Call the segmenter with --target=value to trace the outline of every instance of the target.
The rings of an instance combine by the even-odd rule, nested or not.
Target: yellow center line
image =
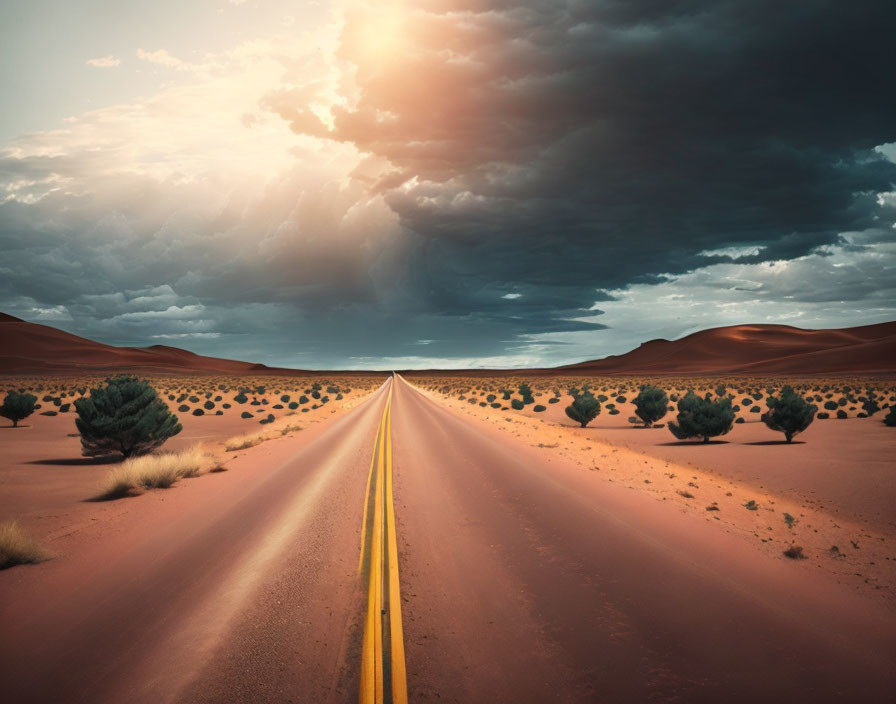
[[[382,704],[387,701],[396,704],[407,704],[406,671],[401,610],[399,572],[392,481],[391,413],[393,387],[390,387],[376,441],[368,477],[362,531],[361,554],[359,565],[360,572],[369,551],[368,600],[363,636],[360,690],[359,701],[363,704]],[[368,523],[371,489],[373,493],[373,518],[368,542]],[[384,682],[388,673],[389,683]]]

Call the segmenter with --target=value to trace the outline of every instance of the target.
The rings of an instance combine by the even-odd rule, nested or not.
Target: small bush
[[[665,416],[667,412],[668,402],[668,398],[665,391],[653,386],[643,386],[638,395],[633,401],[635,408],[635,413],[644,423],[645,427],[650,427]],[[620,396],[617,402],[624,402],[624,397]]]
[[[17,427],[19,421],[31,415],[34,411],[37,397],[31,394],[9,391],[0,407],[0,416],[4,417],[12,421],[14,427]]]
[[[726,434],[731,430],[735,417],[730,397],[720,398],[713,400],[708,392],[703,399],[697,395],[693,391],[689,391],[678,403],[678,411],[677,422],[669,422],[669,429],[677,439],[702,438],[704,443],[708,443],[710,438]]]
[[[823,412],[818,412],[816,416],[819,419],[828,419],[830,418],[830,414],[822,411]]]
[[[571,419],[579,423],[581,428],[585,428],[592,420],[598,416],[601,410],[600,401],[593,396],[588,390],[582,392],[573,394],[573,403],[566,407],[565,411],[567,416]]]
[[[884,417],[883,422],[888,427],[896,427],[896,405],[890,407],[888,414]]]
[[[512,399],[511,402],[511,407],[515,410],[522,410],[524,407],[524,403],[522,400],[516,399]]]
[[[0,570],[5,569],[21,564],[34,564],[49,559],[50,554],[35,541],[26,535],[14,520],[0,524]]]
[[[121,375],[106,379],[106,386],[92,389],[89,396],[74,401],[77,414],[76,425],[81,435],[82,454],[89,457],[111,456],[119,453],[125,458],[148,453],[159,447],[169,438],[179,433],[183,428],[151,385],[131,375]]]
[[[546,410],[546,406],[542,405],[536,405],[532,408],[534,412],[542,412]],[[481,404],[484,405],[486,404]]]
[[[252,418],[253,414],[247,411],[245,411],[241,413],[241,418],[246,419]]]
[[[836,416],[839,419],[846,419],[848,416],[847,412],[841,409],[837,411]]]
[[[795,435],[807,429],[811,424],[817,411],[817,407],[806,402],[790,385],[785,385],[779,397],[769,396],[767,400],[769,411],[762,415],[762,420],[770,429],[784,433],[786,442],[790,443]]]
[[[151,454],[129,459],[109,472],[106,481],[104,496],[108,498],[120,497],[136,491],[158,488],[168,488],[180,479],[197,476],[202,473],[212,470],[220,465],[214,454],[206,450],[200,445],[195,445],[187,450],[175,453]]]
[[[806,559],[806,557],[803,553],[803,548],[799,546],[791,546],[786,550],[782,552],[787,557],[791,559]]]

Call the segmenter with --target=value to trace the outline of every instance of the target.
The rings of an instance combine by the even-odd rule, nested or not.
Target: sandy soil
[[[880,423],[882,413],[871,419],[818,420],[791,445],[780,444],[780,436],[756,421],[736,425],[730,434],[709,445],[676,441],[667,428],[635,429],[627,420],[635,413],[631,403],[617,404],[621,412],[614,417],[603,413],[584,430],[566,417],[563,408],[571,401],[565,394],[560,403],[547,404],[548,393],[535,401],[548,409],[536,414],[529,405],[522,411],[485,408],[448,395],[429,391],[430,396],[471,418],[518,438],[548,458],[567,459],[613,483],[644,493],[712,525],[715,529],[741,536],[762,552],[793,565],[795,569],[821,572],[896,609],[896,463],[896,432]],[[794,562],[782,554],[793,545],[801,547],[806,558]],[[749,501],[755,501],[756,511],[746,508]],[[787,513],[794,518],[791,526],[784,520]]]
[[[101,494],[106,476],[113,465],[82,456],[73,410],[54,416],[43,416],[37,413],[20,423],[20,428],[0,425],[0,521],[16,520],[25,531],[55,553],[60,554],[68,550],[57,543],[87,526],[119,515],[122,502],[98,502],[93,500]],[[178,451],[200,442],[230,461],[236,456],[223,450],[226,440],[235,436],[288,426],[297,426],[303,430],[291,433],[297,435],[318,424],[341,416],[368,397],[372,389],[361,386],[339,401],[332,400],[327,404],[304,412],[292,412],[286,408],[275,410],[265,405],[264,414],[271,412],[278,418],[272,425],[261,425],[254,419],[242,419],[239,414],[248,409],[257,410],[247,404],[234,404],[221,415],[195,415],[177,412],[178,402],[167,401],[180,420],[184,430],[163,445],[163,451]],[[217,474],[199,478],[203,482],[216,481]],[[55,408],[52,404],[43,403],[44,408]]]

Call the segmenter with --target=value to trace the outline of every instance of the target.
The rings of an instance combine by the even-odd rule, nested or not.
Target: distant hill
[[[44,325],[27,322],[0,312],[0,373],[61,373],[130,371],[172,373],[241,374],[294,374],[305,373],[298,370],[272,368],[261,364],[202,356],[179,348],[160,345],[145,347],[117,347],[96,342]]]
[[[881,324],[841,329],[811,330],[783,325],[740,325],[703,330],[674,341],[662,339],[652,340],[625,354],[561,367],[543,371],[570,375],[631,374],[671,374],[698,375],[702,374],[797,375],[886,373],[896,372],[896,321]]]

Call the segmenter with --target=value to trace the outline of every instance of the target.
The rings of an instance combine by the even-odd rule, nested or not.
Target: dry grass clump
[[[250,448],[269,440],[284,436],[291,432],[301,430],[301,426],[289,424],[280,428],[273,428],[255,433],[238,436],[229,439],[226,443],[225,447],[226,451],[231,452]]]
[[[182,452],[150,454],[127,460],[110,471],[107,477],[104,496],[109,498],[123,496],[134,491],[139,491],[156,488],[168,488],[180,479],[194,477],[206,472],[215,470],[220,464],[216,456],[201,445],[196,445]]]
[[[20,564],[37,563],[49,559],[51,555],[35,541],[26,535],[14,520],[0,524],[0,569],[5,569]]]

